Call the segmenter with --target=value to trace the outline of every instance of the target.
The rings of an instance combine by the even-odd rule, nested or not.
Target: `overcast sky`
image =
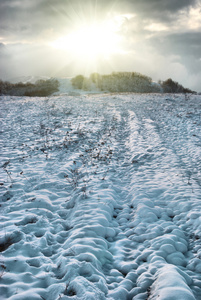
[[[151,77],[155,80],[164,80],[170,77],[185,86],[199,92],[201,91],[201,0],[98,0],[4,0],[0,0],[0,79],[9,79],[17,76],[30,75],[59,76],[73,76],[80,73],[90,72],[109,73],[113,71],[134,71],[142,73]],[[102,59],[95,65],[86,65],[86,61],[77,60],[68,52],[53,48],[50,43],[59,38],[66,35],[79,26],[87,22],[101,22],[105,20],[118,20],[118,34],[121,38],[123,53],[116,53],[106,60]]]

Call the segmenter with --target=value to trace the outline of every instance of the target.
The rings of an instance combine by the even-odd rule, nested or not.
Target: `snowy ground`
[[[149,95],[109,95],[53,96],[48,98],[0,97],[1,127],[0,210],[1,214],[0,223],[0,299],[21,300],[49,300],[70,299],[97,300],[106,299],[125,300],[129,299],[154,300],[201,300],[201,96],[167,95]]]

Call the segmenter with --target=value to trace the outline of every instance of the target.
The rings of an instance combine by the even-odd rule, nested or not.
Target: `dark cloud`
[[[168,53],[173,53],[179,55],[183,55],[187,56],[190,55],[194,57],[196,58],[194,59],[200,59],[201,57],[201,32],[185,32],[183,33],[169,34],[169,35],[159,38],[155,38],[154,37],[153,42],[159,46],[158,48],[161,52],[165,54]]]
[[[112,12],[121,13],[138,13],[145,19],[152,19],[169,20],[181,10],[187,9],[189,7],[195,5],[196,0],[140,0],[124,0],[126,1],[104,0],[59,0],[55,1],[51,0],[37,0],[33,1],[27,0],[0,0],[0,34],[8,38],[12,38],[16,40],[20,37],[30,39],[40,34],[46,30],[52,28],[52,31],[65,30],[70,26],[77,21],[90,21],[97,18],[101,18]]]
[[[146,20],[152,20],[166,22],[173,22],[177,20],[178,18],[178,14],[185,12],[183,11],[188,11],[190,7],[194,6],[197,2],[197,0],[150,0],[152,1],[146,0],[139,0],[141,1],[135,0],[129,0],[127,1],[122,1],[120,5],[120,10],[125,12],[126,13],[133,13],[137,14],[140,18],[142,22],[146,22]]]
[[[181,63],[189,69],[192,73],[196,73],[200,72],[201,68],[201,32],[186,32],[184,33],[171,34],[164,36],[151,38],[149,41],[150,45],[161,55],[166,56],[174,56],[177,61]]]
[[[139,1],[135,0],[135,1],[130,0],[129,2],[140,11],[149,11],[149,13],[152,12],[161,12],[159,13],[166,12],[176,13],[180,10],[188,8],[187,7],[195,5],[196,1],[197,0],[173,0],[175,1],[169,0],[150,0],[152,1],[147,0],[143,0]]]

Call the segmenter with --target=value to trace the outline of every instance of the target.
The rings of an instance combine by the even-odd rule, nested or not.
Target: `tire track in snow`
[[[121,148],[125,144],[122,135],[118,139],[122,142],[117,141],[116,134],[120,135],[118,129],[124,125],[122,121],[119,125],[113,116],[113,111],[111,115],[107,116],[108,121],[106,120],[105,126],[108,130],[103,130],[109,140],[111,150],[114,154],[111,159],[111,167],[109,162],[104,168],[108,168],[109,170],[105,179],[99,177],[98,180],[93,176],[91,184],[92,188],[93,197],[86,198],[83,204],[79,203],[79,209],[76,209],[73,218],[74,222],[80,225],[74,226],[74,230],[78,230],[78,234],[72,238],[72,248],[75,253],[79,253],[79,244],[83,242],[85,246],[81,246],[80,251],[85,252],[84,259],[88,258],[90,262],[90,252],[94,253],[94,260],[98,259],[99,265],[96,265],[97,269],[104,273],[103,279],[105,282],[101,289],[101,290],[105,291],[105,298],[108,293],[108,289],[107,284],[112,292],[108,297],[115,297],[115,294],[122,294],[123,299],[127,299],[129,291],[133,286],[132,282],[128,279],[124,279],[125,275],[115,268],[113,252],[111,249],[111,245],[113,245],[116,240],[121,238],[121,228],[116,221],[112,220],[112,216],[115,210],[122,210],[122,205],[124,205],[125,197],[121,199],[123,195],[122,189],[123,182],[128,182],[123,178],[125,175],[125,169],[122,173],[122,161],[127,165],[127,162],[125,163],[125,151]],[[94,261],[86,265],[86,272],[85,277],[87,277],[88,281],[91,281],[90,275],[87,276],[87,269],[90,274],[91,264],[94,265]],[[105,139],[106,138],[102,137],[102,144]],[[86,239],[78,240],[85,237],[89,237]],[[102,160],[99,154],[98,160]],[[96,211],[95,216],[91,215]],[[99,175],[97,170],[95,175]],[[74,235],[74,231],[72,229],[72,235]],[[121,280],[120,289],[119,287],[119,283]],[[97,187],[93,193],[94,187]],[[112,124],[110,124],[110,120],[112,120]],[[95,202],[94,204],[93,198],[95,198]],[[89,200],[91,204],[87,204]],[[115,274],[119,274],[118,278]],[[93,212],[90,211],[93,207]],[[93,161],[92,165],[96,163]],[[83,216],[83,210],[85,213]]]
[[[163,265],[170,264],[177,267],[176,272],[186,271],[182,274],[187,284],[186,288],[186,297],[193,298],[192,293],[188,287],[190,286],[198,300],[200,296],[199,279],[199,274],[193,273],[186,268],[188,260],[191,255],[190,247],[190,243],[186,229],[184,225],[185,221],[185,215],[192,206],[192,200],[185,204],[185,201],[181,204],[174,200],[177,196],[179,190],[172,184],[172,180],[175,176],[175,171],[177,171],[178,159],[169,149],[168,141],[161,140],[160,132],[156,131],[154,122],[148,119],[150,114],[147,114],[143,123],[139,122],[140,127],[135,128],[133,127],[135,115],[132,116],[131,126],[133,130],[140,132],[137,145],[136,143],[136,136],[131,142],[131,148],[137,152],[141,152],[141,159],[145,159],[144,152],[149,151],[148,157],[150,158],[150,152],[155,154],[151,161],[151,173],[149,169],[150,159],[145,162],[146,168],[140,165],[139,156],[133,158],[137,167],[136,171],[142,168],[143,172],[143,180],[139,180],[137,173],[133,172],[134,177],[133,186],[135,186],[139,194],[134,202],[136,209],[136,214],[134,218],[141,217],[141,220],[134,222],[134,226],[142,224],[145,222],[149,224],[150,231],[146,225],[137,231],[142,234],[138,239],[141,243],[146,241],[148,249],[143,250],[144,254],[140,257],[149,263],[149,269],[153,264],[150,261],[154,249],[154,261],[161,260],[161,267],[159,263],[158,269],[162,268]],[[160,271],[152,269],[152,278],[146,281],[150,283],[156,280],[155,274]],[[155,213],[150,218],[146,218],[149,213]],[[137,294],[142,293],[144,291],[137,290]],[[182,189],[190,190],[183,185]],[[141,169],[138,175],[142,175]],[[147,272],[147,276],[151,274]],[[144,122],[144,129],[142,128]],[[174,286],[171,288],[174,290]]]

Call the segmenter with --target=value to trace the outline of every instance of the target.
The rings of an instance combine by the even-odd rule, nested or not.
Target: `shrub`
[[[24,83],[20,82],[21,83],[12,84],[8,82],[4,82],[0,80],[0,95],[5,94],[3,95],[23,96],[41,96],[41,97],[50,95],[55,92],[58,91],[59,84],[58,80],[54,79],[51,79],[47,80],[40,80],[33,84],[29,82],[28,83]]]
[[[185,88],[180,84],[178,82],[174,81],[170,78],[166,80],[161,82],[160,83],[162,87],[164,93],[191,93],[195,94],[196,92],[191,90],[187,88]]]
[[[197,93],[189,89],[185,88],[180,84],[178,82],[174,81],[170,78],[164,81],[160,81],[157,83],[153,82],[151,78],[145,75],[135,72],[113,72],[112,74],[106,75],[101,75],[98,73],[92,73],[88,79],[82,75],[78,75],[71,80],[73,87],[77,89],[90,90],[94,87],[100,91],[117,92],[124,92],[147,93],[162,93],[160,92],[169,93],[192,93],[196,94]]]
[[[82,75],[77,75],[77,76],[71,79],[72,86],[76,89],[81,89],[83,88],[83,84],[85,77]]]
[[[108,75],[104,75],[100,77],[97,77],[98,86],[96,86],[102,90],[106,90],[110,92],[132,92],[141,93],[152,92],[153,89],[152,82],[151,78],[142,74],[134,72],[113,72],[112,74]]]

